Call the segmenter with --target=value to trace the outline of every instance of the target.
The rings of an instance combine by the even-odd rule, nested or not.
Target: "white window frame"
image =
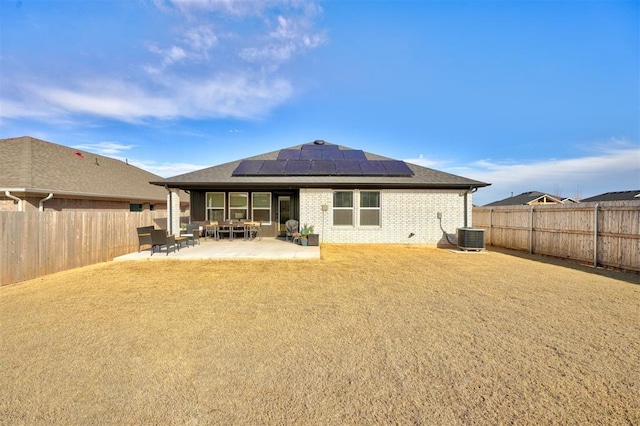
[[[358,213],[359,226],[364,227],[381,227],[381,223],[382,219],[381,217],[382,209],[381,211],[382,197],[382,191],[378,190],[360,190],[358,195],[359,215]],[[362,194],[367,192],[372,193],[378,193],[378,207],[362,207]],[[378,210],[378,224],[374,225],[368,225],[362,224],[362,211],[373,211]]]
[[[334,190],[332,200],[333,207],[332,216],[332,225],[338,227],[355,227],[355,206],[356,202],[355,197],[355,190]],[[351,207],[337,207],[335,204],[335,193],[347,192],[351,194]],[[335,224],[335,215],[336,211],[344,211],[347,210],[351,211],[351,224]]]
[[[252,220],[255,220],[255,216],[254,211],[257,210],[262,210],[260,211],[268,210],[269,214],[269,220],[266,222],[262,222],[262,224],[271,225],[272,217],[272,192],[253,192],[251,195],[251,211],[252,215],[251,216]],[[255,195],[268,195],[269,199],[269,206],[265,208],[266,207],[255,207],[254,198]]]
[[[226,194],[223,192],[207,192],[205,195],[205,217],[207,221],[211,221],[210,215],[209,212],[211,210],[222,210],[223,215],[222,213],[223,219],[221,220],[226,220]],[[222,194],[223,206],[221,207],[218,206],[210,207],[208,202],[209,198],[209,194]]]
[[[228,202],[229,208],[229,218],[233,220],[248,220],[249,216],[249,192],[229,192],[228,196],[229,200]],[[245,199],[245,203],[244,207],[237,207],[231,205],[231,197],[237,195],[238,195]],[[232,210],[244,210],[244,218],[246,219],[241,219],[236,217],[232,214]]]

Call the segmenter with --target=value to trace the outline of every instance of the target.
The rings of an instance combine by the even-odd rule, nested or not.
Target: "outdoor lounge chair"
[[[154,228],[153,226],[147,226],[143,227],[138,227],[137,230],[138,239],[139,245],[138,252],[142,251],[141,250],[141,246],[148,245],[152,246],[151,231],[155,229]]]
[[[167,235],[167,230],[152,230],[151,233],[152,245],[152,249],[151,254],[152,256],[157,248],[160,253],[164,245],[167,251],[166,255],[168,256],[171,247],[175,253],[177,246],[178,248],[174,235]]]
[[[290,237],[292,241],[292,242],[296,242],[298,239],[297,235],[296,235],[299,231],[299,222],[294,219],[290,219],[285,222],[286,240],[288,241]]]

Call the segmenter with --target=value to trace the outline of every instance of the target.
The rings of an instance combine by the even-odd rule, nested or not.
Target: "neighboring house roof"
[[[81,150],[62,146],[30,137],[25,136],[16,138],[0,139],[0,156],[2,163],[0,170],[0,195],[6,190],[31,194],[52,193],[56,196],[85,198],[116,199],[144,202],[166,202],[168,192],[163,188],[148,183],[162,178],[122,161]]]
[[[580,201],[574,199],[569,197],[566,197],[561,200],[563,204],[575,203],[579,203]]]
[[[537,191],[524,192],[524,193],[501,200],[490,203],[485,205],[485,207],[501,206],[516,205],[526,205],[544,203],[563,203],[563,200],[557,197],[544,193]]]
[[[629,191],[623,191],[609,192],[601,194],[584,199],[580,200],[583,202],[610,201],[640,200],[640,190],[631,190]]]
[[[490,184],[416,165],[369,153],[322,141],[307,143],[219,165],[153,182],[158,185],[189,189],[249,187],[257,188],[322,187],[348,187],[356,185],[360,187],[395,188],[439,188],[462,189],[485,187]],[[266,160],[265,164],[273,165],[282,158],[289,157],[296,150],[302,150],[315,144],[335,148],[342,153],[364,155],[363,159],[358,161],[384,162],[392,166],[402,163],[408,167],[409,172],[398,175],[379,173],[368,173],[364,172],[360,175],[339,175],[332,172],[322,173],[311,173],[307,172],[288,174],[281,172],[244,174],[234,173],[245,160],[252,161],[259,165],[259,160]],[[310,162],[321,161],[340,161],[338,160],[317,160],[309,159]]]

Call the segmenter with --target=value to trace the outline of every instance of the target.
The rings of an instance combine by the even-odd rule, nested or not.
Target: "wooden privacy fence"
[[[0,285],[36,278],[47,274],[111,260],[117,256],[138,250],[136,227],[153,225],[157,228],[166,228],[166,212],[74,211],[46,212],[0,212]]]
[[[595,267],[599,265],[640,272],[640,201],[626,201],[556,205],[473,207],[473,227],[485,229],[485,241],[487,245],[525,251],[588,263],[592,263]]]

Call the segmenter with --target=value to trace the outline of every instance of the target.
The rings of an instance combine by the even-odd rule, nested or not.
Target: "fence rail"
[[[558,205],[473,207],[473,227],[485,229],[485,240],[487,245],[520,250],[588,263],[598,266],[606,266],[631,271],[640,272],[640,201],[628,201]]]
[[[157,228],[166,228],[166,212],[76,211],[46,212],[0,212],[0,286],[74,268],[112,260],[115,257],[138,250],[136,227],[153,225]]]

